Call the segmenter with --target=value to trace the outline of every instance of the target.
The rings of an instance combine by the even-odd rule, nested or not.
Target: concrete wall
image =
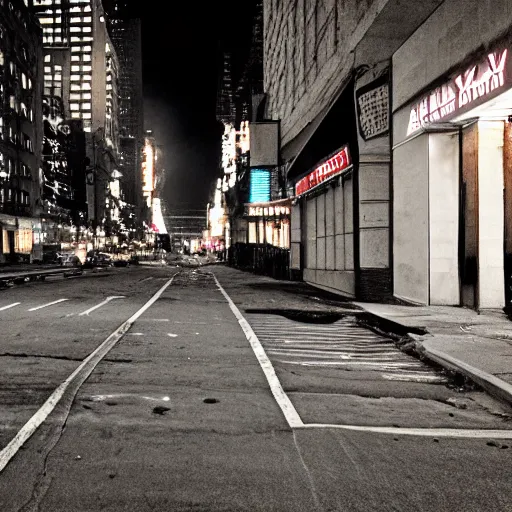
[[[393,183],[394,199],[393,217],[394,293],[397,297],[424,304],[428,304],[429,298],[429,241],[428,156],[428,134],[424,134],[394,149]]]
[[[445,0],[425,22],[398,50],[393,57],[393,111],[408,101],[422,89],[444,74],[453,66],[457,65],[483,44],[489,43],[498,37],[512,25],[512,2],[508,0]]]
[[[505,302],[504,279],[504,216],[503,189],[504,185],[503,162],[504,127],[502,122],[491,122],[479,121],[479,132],[478,162],[479,228],[479,308],[502,308]]]
[[[368,268],[389,268],[389,162],[368,161],[360,163],[359,174],[359,210],[361,267]]]
[[[429,133],[429,211],[430,225],[429,229],[430,241],[429,245],[430,251],[430,305],[458,305],[460,301],[459,271],[458,267],[459,231],[459,134],[455,133]]]

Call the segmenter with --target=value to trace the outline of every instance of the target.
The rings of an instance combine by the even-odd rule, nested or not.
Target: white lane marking
[[[95,310],[107,304],[111,301],[115,299],[118,299],[125,298],[125,296],[109,296],[104,301],[81,313],[78,315],[81,316],[88,315]]]
[[[391,361],[387,362],[378,362],[356,361],[291,361],[279,360],[278,363],[289,364],[294,364],[304,366],[364,366],[386,368],[422,368],[425,366],[421,363],[416,364],[413,362],[409,363],[401,362],[395,362]]]
[[[417,382],[436,383],[443,383],[449,381],[446,377],[434,375],[423,374],[419,374],[413,371],[403,374],[381,374],[381,377],[386,380],[402,382],[409,381]]]
[[[290,427],[293,428],[300,427],[304,425],[298,413],[289,398],[284,391],[272,365],[264,349],[256,335],[247,321],[220,284],[216,276],[211,273],[219,289],[227,301],[231,310],[237,319],[246,337],[249,342],[269,384],[272,393],[277,403],[281,409]]]
[[[42,309],[59,303],[70,300],[71,299],[63,298],[65,299],[60,299],[43,305],[32,308],[28,310],[30,312]]]
[[[467,438],[474,439],[512,439],[512,430],[496,430],[474,429],[426,428],[388,427],[379,427],[351,425],[321,424],[306,424],[297,428],[310,429],[320,428],[327,429],[336,429],[365,432],[398,435],[407,435],[425,437]]]
[[[156,302],[166,289],[172,282],[175,276],[173,276],[166,284],[159,289],[151,299],[117,329],[83,361],[69,377],[57,387],[40,409],[34,414],[9,443],[0,453],[0,473],[23,445],[34,433],[58,404],[67,390],[72,384],[76,384],[69,401],[69,405],[65,412],[65,416],[63,424],[66,420],[74,398],[80,387],[83,383],[90,375],[99,363],[127,332],[138,318],[150,307]]]
[[[138,332],[134,333],[128,333],[128,335],[133,336],[144,336],[144,333]]]
[[[22,303],[19,302],[17,302],[0,308],[0,311],[3,311],[14,307]]]
[[[155,318],[153,319],[149,318],[147,319],[143,319],[139,321],[154,322],[167,322],[171,321],[167,318]]]
[[[174,337],[172,338],[179,336],[176,334],[168,333],[169,338],[170,337]]]

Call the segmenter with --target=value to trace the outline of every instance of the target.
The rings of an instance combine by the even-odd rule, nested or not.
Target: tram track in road
[[[164,292],[172,283],[178,272],[173,275],[166,282],[152,297],[129,318],[124,322],[101,343],[96,349],[92,351],[70,375],[54,390],[46,401],[17,433],[14,437],[0,452],[0,474],[11,460],[53,412],[52,430],[61,431],[66,422],[75,396],[81,386],[97,366],[130,329],[136,320],[157,301]],[[52,442],[49,450],[56,444]]]

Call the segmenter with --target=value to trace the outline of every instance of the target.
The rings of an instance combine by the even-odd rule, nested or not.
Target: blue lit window
[[[270,171],[263,169],[252,169],[250,176],[250,192],[249,203],[266,202],[270,201]]]

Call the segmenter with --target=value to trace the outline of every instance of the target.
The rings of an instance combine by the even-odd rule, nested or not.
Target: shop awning
[[[282,148],[282,156],[285,161],[289,155],[294,156],[287,171],[287,180],[293,182],[303,177],[318,164],[344,144],[349,144],[351,153],[357,155],[357,129],[355,116],[354,93],[354,79],[350,77],[344,83],[335,97],[297,137]]]

